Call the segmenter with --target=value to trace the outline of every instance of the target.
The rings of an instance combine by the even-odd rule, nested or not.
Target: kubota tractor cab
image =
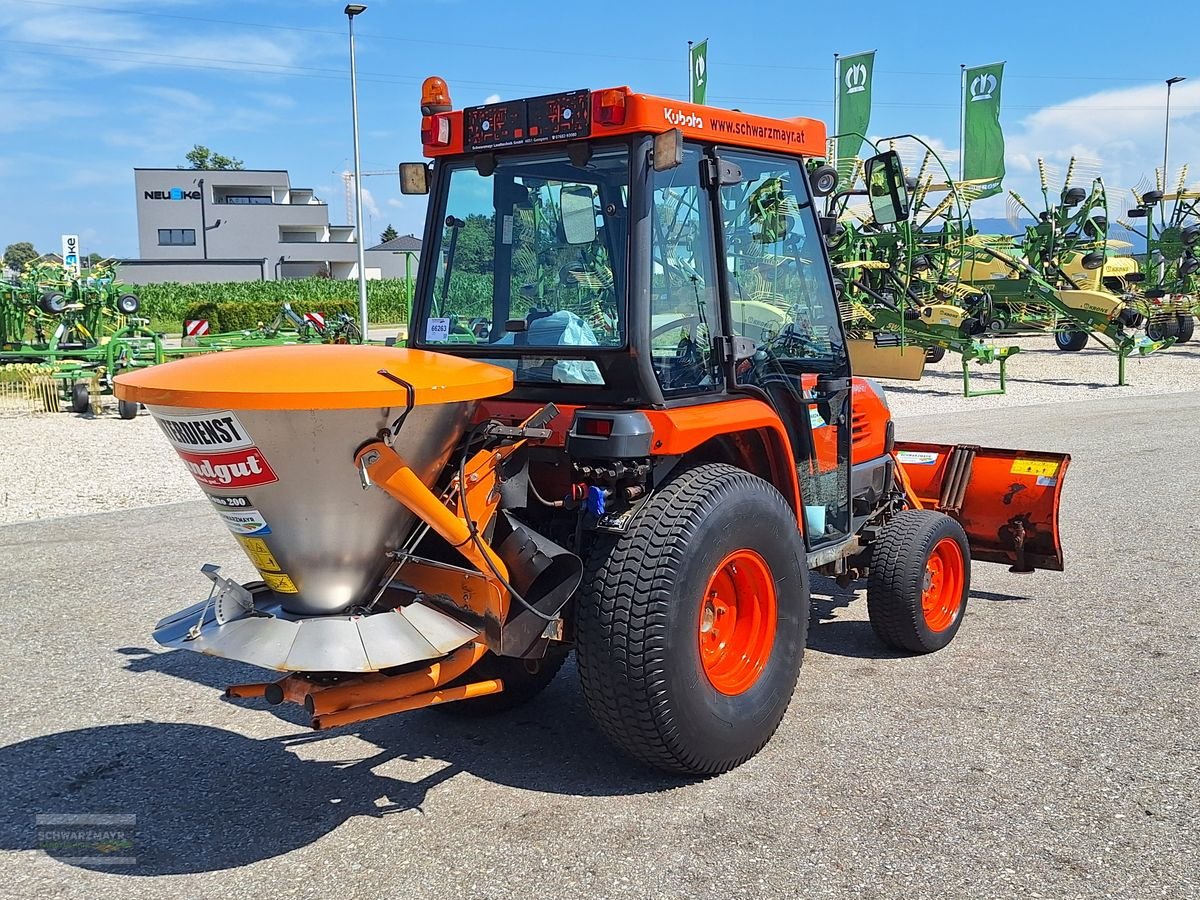
[[[812,185],[831,191],[827,170],[811,179],[805,159],[824,153],[826,129],[814,119],[778,120],[659,99],[620,88],[517,100],[455,111],[441,79],[428,79],[422,96],[424,162],[400,166],[404,192],[429,195],[429,211],[407,349],[317,347],[243,351],[235,374],[217,353],[128,378],[122,394],[146,403],[231,527],[264,580],[239,586],[208,569],[216,599],[163,620],[158,641],[292,672],[280,682],[232,688],[234,694],[303,702],[320,729],[437,703],[465,712],[512,707],[542,690],[574,648],[587,705],[604,733],[638,760],[672,771],[699,774],[726,771],[758,752],[778,726],[795,687],[808,634],[810,570],[847,582],[866,577],[870,621],[882,642],[918,653],[950,643],[966,609],[971,559],[1006,563],[1019,570],[1062,569],[1056,511],[1068,457],[1058,454],[898,442],[880,385],[852,376]],[[904,177],[894,153],[868,161],[867,195],[881,223],[905,216]],[[212,434],[232,436],[233,457],[199,455]]]

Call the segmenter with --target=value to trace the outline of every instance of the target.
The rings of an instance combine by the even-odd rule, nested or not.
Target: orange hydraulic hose
[[[381,442],[374,442],[362,448],[356,457],[356,464],[364,466],[372,481],[429,525],[489,579],[493,578],[493,570],[505,580],[509,578],[507,568],[482,538],[476,543],[466,522],[444,505],[394,451]]]
[[[364,679],[311,692],[302,700],[306,709],[315,717],[383,701],[394,701],[439,688],[463,674],[481,658],[488,649],[484,642],[473,642],[455,651],[449,656],[420,671],[369,680]]]
[[[923,509],[924,505],[912,487],[906,471],[902,462],[895,457],[894,451],[893,455],[896,465],[896,471],[902,486],[909,501],[914,509]]]
[[[321,730],[424,707],[498,693],[504,689],[502,680],[492,679],[393,700],[380,702],[314,717],[311,724],[314,729]]]

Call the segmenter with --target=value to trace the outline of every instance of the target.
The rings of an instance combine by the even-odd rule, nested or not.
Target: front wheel
[[[584,696],[594,720],[612,742],[643,763],[680,775],[711,775],[731,770],[758,752],[775,732],[790,702],[802,662],[809,619],[808,574],[795,514],[774,486],[738,468],[722,464],[707,464],[684,470],[660,488],[632,518],[621,536],[598,535],[588,558],[587,570],[577,598],[576,650]]]
[[[869,619],[877,636],[890,647],[925,654],[941,649],[951,642],[960,627],[967,603],[970,580],[970,554],[965,532],[958,522],[942,513],[924,510],[905,510],[896,515],[881,531],[872,551],[867,594]]]

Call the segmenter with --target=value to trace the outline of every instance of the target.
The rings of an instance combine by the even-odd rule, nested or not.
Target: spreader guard
[[[240,586],[217,575],[215,566],[205,566],[205,573],[214,583],[214,590],[208,599],[170,615],[158,623],[152,636],[160,645],[240,661],[268,669],[285,672],[335,671],[349,673],[367,673],[439,658],[479,637],[477,631],[419,600],[369,615],[300,616],[286,612],[263,583]]]
[[[966,531],[972,559],[1009,564],[1013,572],[1028,572],[1038,569],[1063,571],[1063,555],[1059,536],[1058,515],[1063,478],[1070,461],[1069,454],[898,441],[893,452],[910,502],[918,508],[942,511],[956,519]]]

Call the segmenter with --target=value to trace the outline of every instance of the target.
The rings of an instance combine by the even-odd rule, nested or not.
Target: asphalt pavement
[[[928,657],[900,656],[877,644],[866,621],[864,594],[818,579],[808,653],[794,701],[776,737],[758,757],[724,777],[689,782],[641,769],[612,750],[588,720],[572,663],[540,698],[514,713],[465,721],[427,710],[315,735],[297,711],[220,698],[224,685],[260,674],[244,666],[154,647],[148,633],[157,619],[205,595],[200,564],[220,561],[242,577],[252,577],[216,516],[199,501],[0,527],[0,665],[7,682],[0,718],[0,897],[431,897],[573,896],[620,897],[1200,897],[1200,608],[1195,559],[1200,539],[1200,392],[904,418],[898,437],[1071,452],[1061,508],[1067,571],[1018,576],[997,565],[977,564],[966,622],[952,646]],[[112,846],[67,852],[73,832],[112,833]]]

